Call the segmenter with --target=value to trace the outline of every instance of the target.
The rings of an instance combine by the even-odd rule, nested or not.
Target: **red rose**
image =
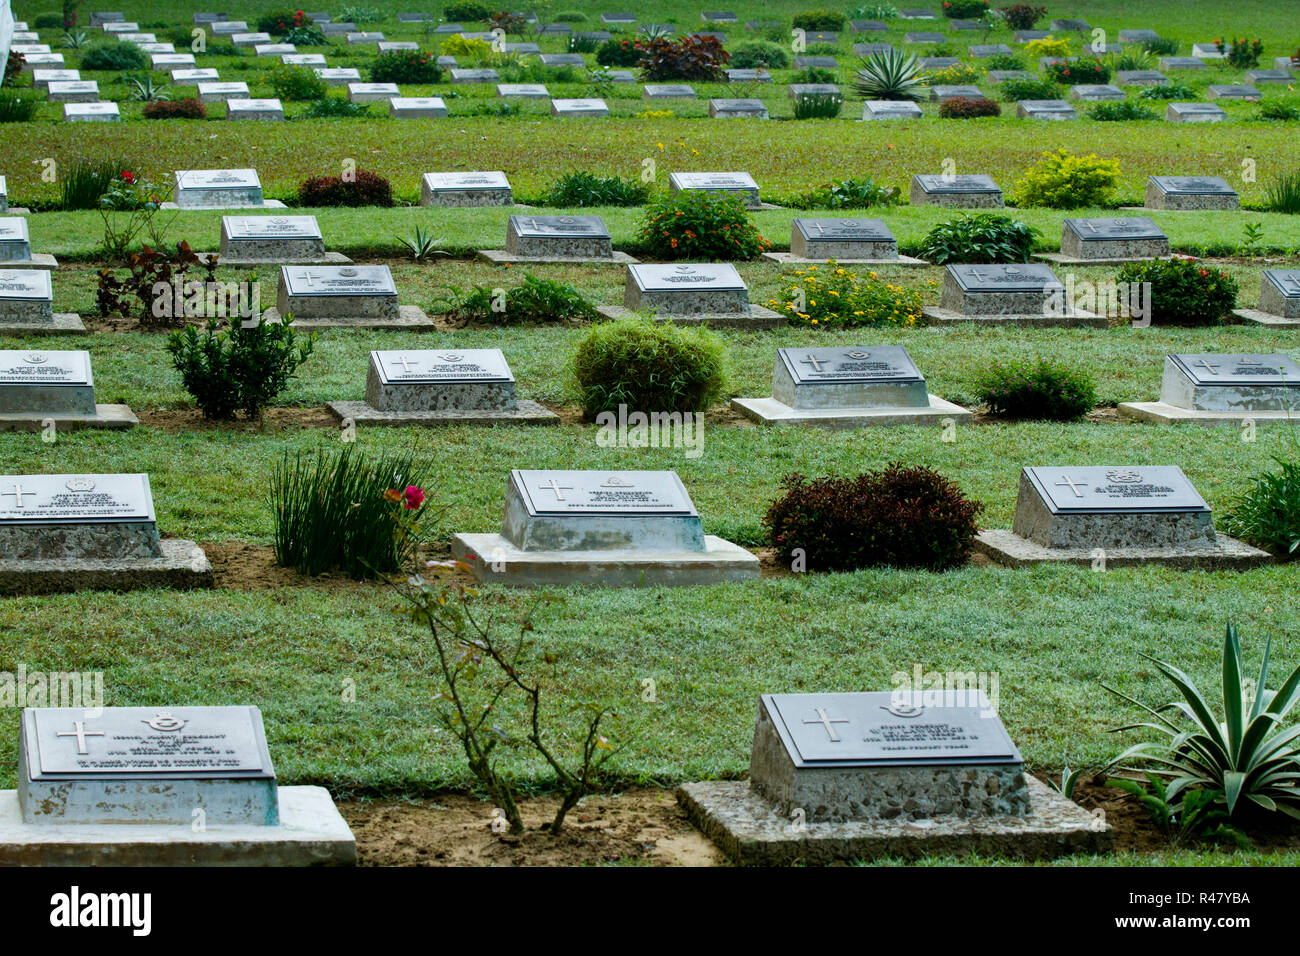
[[[425,499],[425,494],[418,486],[407,486],[404,492],[404,508],[407,510],[416,510],[421,506]]]

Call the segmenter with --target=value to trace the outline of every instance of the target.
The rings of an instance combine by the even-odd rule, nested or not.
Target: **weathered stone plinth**
[[[1226,424],[1241,425],[1246,422],[1280,422],[1300,420],[1300,370],[1289,357],[1282,355],[1198,355],[1168,355],[1165,360],[1159,401],[1121,403],[1118,410],[1127,417],[1158,424],[1191,422],[1209,425]]]
[[[982,174],[972,175],[913,175],[911,182],[910,201],[912,205],[934,205],[952,208],[1001,208],[1005,206],[1003,193],[990,176]]]
[[[422,179],[421,205],[455,207],[508,206],[514,203],[511,186],[502,171],[475,173],[426,173]]]
[[[1075,307],[1067,300],[1065,287],[1045,264],[1032,263],[1020,265],[980,265],[947,266],[939,306],[923,308],[923,315],[930,324],[948,324],[966,322],[994,325],[1017,325],[1051,327],[1106,327],[1109,323],[1106,318]]]
[[[213,570],[201,548],[192,541],[165,539],[159,543],[160,554],[156,557],[15,559],[0,558],[0,594],[38,594],[93,590],[121,591],[162,588],[181,590],[214,587]]]
[[[427,331],[435,327],[432,319],[420,307],[400,305],[396,315],[368,316],[327,316],[323,315],[305,316],[292,311],[294,328],[312,331],[335,329],[362,328],[381,330]],[[275,306],[264,311],[265,322],[272,324],[281,321],[281,311]]]
[[[1060,262],[1079,263],[1109,264],[1165,257],[1170,254],[1169,238],[1147,217],[1127,217],[1095,220],[1087,219],[1066,219],[1063,225]]]
[[[1239,196],[1221,177],[1199,177],[1151,176],[1147,181],[1145,202],[1146,208],[1166,210],[1236,210],[1240,208]]]

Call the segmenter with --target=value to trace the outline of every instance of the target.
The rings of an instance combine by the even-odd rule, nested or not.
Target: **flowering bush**
[[[432,84],[440,82],[444,71],[437,65],[435,56],[429,53],[411,50],[386,52],[376,57],[371,66],[370,75],[371,82],[380,83],[415,84]]]
[[[312,26],[314,21],[300,9],[275,11],[261,16],[257,22],[257,30],[279,37],[294,29]]]
[[[99,211],[104,227],[102,247],[107,258],[118,261],[126,256],[136,238],[144,233],[156,248],[162,245],[161,232],[155,221],[164,200],[162,193],[151,183],[128,170],[123,170],[120,175],[111,181],[99,199]]]
[[[1110,67],[1095,57],[1081,57],[1075,62],[1061,61],[1049,63],[1046,68],[1047,75],[1057,83],[1068,85],[1093,84],[1104,84],[1109,81],[1111,74]]]
[[[1070,43],[1064,39],[1057,39],[1049,36],[1045,38],[1030,41],[1024,45],[1025,52],[1034,58],[1043,57],[1061,57],[1068,56],[1070,52]]]
[[[876,272],[858,275],[832,262],[825,270],[813,265],[793,273],[797,281],[783,289],[779,296],[767,299],[766,306],[782,313],[795,325],[823,328],[870,326],[914,327],[922,322],[922,297],[919,291],[880,280]]]
[[[642,53],[642,49],[639,43],[631,39],[619,38],[606,41],[596,50],[596,60],[599,65],[615,67],[630,67],[639,64]]]
[[[669,193],[647,208],[639,238],[648,256],[656,259],[697,261],[755,259],[772,246],[759,232],[754,221],[738,197],[695,190]]]
[[[1242,38],[1236,38],[1227,43],[1221,38],[1216,41],[1216,48],[1219,53],[1224,54],[1227,62],[1230,66],[1241,69],[1258,67],[1262,52],[1262,43],[1259,39],[1249,40]]]
[[[994,364],[980,371],[975,378],[975,392],[979,401],[988,406],[990,413],[999,416],[1066,421],[1082,418],[1097,404],[1096,384],[1085,371],[1040,358],[1036,360],[1018,360]]]
[[[1234,308],[1239,287],[1236,279],[1222,269],[1208,267],[1191,257],[1176,256],[1171,259],[1126,264],[1118,273],[1117,280],[1131,284],[1149,282],[1151,291],[1149,305],[1152,324],[1206,325],[1217,323]]]
[[[962,63],[934,70],[927,70],[924,75],[928,86],[945,85],[973,85],[983,80],[983,74],[975,68]]]
[[[1110,197],[1120,180],[1120,169],[1118,161],[1101,159],[1094,154],[1076,157],[1063,148],[1054,152],[1044,152],[1042,161],[1029,169],[1017,185],[1017,205],[1036,206],[1059,209],[1069,209],[1103,205]]]
[[[979,19],[990,10],[990,6],[987,0],[944,0],[942,7],[943,16],[950,19]]]

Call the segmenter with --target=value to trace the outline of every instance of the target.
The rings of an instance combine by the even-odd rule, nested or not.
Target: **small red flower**
[[[425,497],[423,490],[416,486],[407,486],[403,494],[404,501],[403,505],[406,510],[416,510],[423,504]]]

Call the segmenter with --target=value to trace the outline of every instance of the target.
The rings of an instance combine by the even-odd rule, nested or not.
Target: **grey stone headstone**
[[[618,24],[633,24],[637,22],[636,14],[628,12],[609,12],[600,14],[600,20],[605,23]]]
[[[855,32],[884,32],[888,30],[888,25],[886,22],[877,20],[855,20],[850,22],[850,28]]]
[[[946,267],[963,291],[973,293],[1034,292],[1061,287],[1061,284],[1048,265],[1038,263],[995,265],[951,265]]]
[[[48,271],[31,269],[7,270],[0,268],[0,322],[13,325],[28,326],[45,326],[54,324],[51,277]]]
[[[1017,107],[1018,117],[1023,118],[1058,120],[1071,120],[1076,118],[1077,114],[1074,108],[1066,100],[1023,100],[1018,102]]]
[[[918,61],[922,68],[928,70],[942,70],[961,65],[961,60],[955,57],[921,57]]]
[[[966,19],[953,19],[948,22],[949,29],[956,31],[979,31],[984,29],[984,25],[980,20]]]
[[[440,97],[394,97],[389,99],[389,112],[391,117],[398,118],[437,118],[446,117],[448,113],[445,101]]]
[[[696,511],[683,485],[675,473],[670,471],[624,472],[514,470],[512,474],[530,515],[695,515]]]
[[[914,101],[884,101],[864,101],[863,121],[906,119],[917,119],[923,116],[922,110]]]
[[[64,118],[66,121],[83,122],[118,122],[121,118],[118,103],[110,102],[63,103]]]
[[[726,69],[727,82],[745,82],[772,83],[773,79],[770,73],[765,69],[758,68],[754,69]]]
[[[574,257],[611,258],[613,253],[610,234],[603,220],[597,216],[558,216],[512,215],[507,224],[507,252],[513,255],[570,258]]]
[[[1284,383],[1292,387],[1300,388],[1300,366],[1290,357],[1280,353],[1256,354],[1178,353],[1169,356],[1195,386],[1262,385],[1276,386]]]
[[[0,414],[31,414],[61,416],[91,416],[95,414],[94,386],[89,353],[85,351],[49,351],[29,349],[23,350],[0,351]]]
[[[883,43],[859,43],[852,46],[852,51],[854,55],[861,57],[881,56],[892,52],[894,48],[891,44]]]
[[[748,290],[734,266],[728,263],[680,263],[676,264],[644,264],[628,266],[623,305],[634,311],[652,309],[671,315],[736,314],[748,311]]]
[[[315,216],[224,216],[222,220],[220,258],[291,261],[298,259],[323,258],[325,253],[323,238]]]
[[[161,552],[148,476],[140,474],[79,475],[60,474],[54,475],[0,475],[0,559],[27,561],[67,559],[113,559],[158,557]]]
[[[1217,84],[1207,87],[1207,95],[1209,99],[1233,99],[1251,101],[1258,101],[1263,96],[1254,85],[1238,84]]]
[[[768,112],[764,103],[761,99],[738,99],[712,98],[709,105],[709,114],[711,118],[749,118],[768,119]]]
[[[515,379],[500,349],[444,349],[446,350],[371,351],[365,400],[372,408],[389,412],[407,412],[456,410],[502,410],[516,408]]]
[[[1161,401],[1176,407],[1193,410],[1244,413],[1267,411],[1300,411],[1300,366],[1289,356],[1282,354],[1251,354],[1179,353],[1166,356],[1162,379]]]
[[[1117,101],[1127,99],[1124,91],[1118,87],[1110,84],[1079,84],[1071,87],[1070,92],[1071,98],[1083,101]]]
[[[73,81],[63,82],[55,81],[47,84],[47,99],[52,102],[79,102],[86,103],[99,101],[100,93],[97,81]]]
[[[1088,21],[1080,19],[1055,19],[1050,22],[1049,27],[1052,31],[1061,32],[1061,31],[1084,32],[1088,32],[1092,29]]]
[[[995,208],[1004,206],[1004,198],[1001,190],[988,174],[917,174],[912,177],[910,195],[912,205],[941,205],[959,208]]]
[[[791,252],[796,256],[815,259],[889,259],[898,257],[896,240],[882,219],[796,218],[792,224]]]
[[[24,823],[95,824],[164,824],[191,826],[195,807],[202,807],[207,824],[276,825],[279,821],[276,780],[259,711],[253,707],[109,708],[94,712],[79,708],[28,708],[23,710],[19,751],[18,798]]]
[[[598,98],[552,98],[551,103],[551,115],[556,116],[590,116],[603,117],[609,115],[608,105],[604,99]]]
[[[249,89],[246,82],[216,82],[212,83],[202,82],[197,85],[197,91],[200,102],[207,103],[224,102],[231,98],[249,98]]]
[[[460,83],[495,83],[500,79],[496,70],[491,68],[455,68],[450,71],[450,80],[453,84]]]
[[[724,11],[705,11],[701,13],[701,18],[703,22],[733,23],[738,22],[738,17],[734,12]]]
[[[930,31],[921,31],[919,32],[909,32],[905,33],[905,42],[915,44],[940,44],[945,42],[946,38],[944,34],[940,32]]]
[[[1209,507],[1177,466],[1119,467],[1073,466],[1069,467],[1029,467],[1024,471],[1052,514],[1153,513],[1209,513]]]
[[[970,45],[968,49],[971,56],[977,58],[986,58],[998,55],[1012,55],[1012,50],[1007,44],[1001,43],[999,44],[980,44]]]
[[[794,409],[903,408],[929,407],[929,399],[925,381],[904,347],[899,346],[779,348],[773,374],[773,399]]]
[[[396,286],[388,266],[282,266],[277,295],[277,307],[281,315],[289,314],[304,319],[333,319],[346,321],[383,320],[396,320],[400,315]]]
[[[1211,103],[1189,102],[1191,103],[1168,103],[1166,110],[1166,120],[1172,122],[1221,122],[1227,119],[1227,113],[1220,107]]]
[[[669,181],[670,190],[674,191],[697,190],[738,194],[748,207],[755,208],[760,205],[758,185],[747,172],[675,172],[670,174]]]
[[[1032,41],[1045,39],[1051,36],[1050,31],[1030,30],[1014,31],[1013,37],[1016,43],[1027,43]]]
[[[1118,38],[1121,42],[1138,43],[1143,43],[1159,41],[1161,39],[1159,35],[1156,31],[1148,29],[1121,29],[1118,34]]]
[[[0,221],[0,262],[31,261],[31,252],[27,221],[21,217],[2,217]]]
[[[262,187],[255,169],[229,169],[225,170],[179,170],[175,172],[174,199],[178,206],[186,208],[215,208],[245,206],[260,206],[263,202]]]
[[[502,171],[473,171],[469,172],[429,172],[422,177],[422,204],[441,206],[496,206],[511,205],[513,201],[511,185]]]
[[[542,66],[553,66],[557,67],[564,66],[585,67],[585,62],[583,58],[580,54],[541,54],[539,58]]]
[[[1294,78],[1288,69],[1267,69],[1247,70],[1245,76],[1249,84],[1267,84],[1288,85],[1294,82]]]
[[[930,87],[930,100],[941,102],[949,99],[960,98],[978,100],[983,100],[987,98],[977,86],[971,85],[947,85],[941,84]]]
[[[1076,258],[1121,259],[1134,258],[1151,258],[1169,255],[1170,249],[1168,237],[1147,217],[1065,219],[1063,225],[1061,249],[1063,254]]]
[[[1163,71],[1180,70],[1187,70],[1202,71],[1206,69],[1204,61],[1196,57],[1169,56],[1158,58],[1158,68]]]
[[[697,95],[693,87],[686,84],[646,84],[643,89],[644,98],[655,99],[695,99]]]
[[[314,73],[329,85],[337,86],[360,80],[360,71],[356,68],[315,68]]]
[[[1065,287],[1046,264],[1039,263],[999,265],[946,265],[939,307],[963,315],[1042,315],[1056,301],[1064,308]]]
[[[794,65],[796,69],[834,69],[838,68],[838,60],[833,56],[806,56],[803,55],[794,57]]]
[[[1222,177],[1206,176],[1150,176],[1148,180],[1146,194],[1146,207],[1161,209],[1239,209],[1239,196]]]
[[[1162,73],[1156,70],[1132,70],[1128,71],[1117,71],[1116,76],[1116,84],[1122,86],[1156,86],[1169,84],[1168,78]]]
[[[550,99],[550,94],[546,86],[541,84],[498,84],[497,93],[499,97],[508,97],[542,99]]]
[[[1259,305],[1260,311],[1288,318],[1300,318],[1300,268],[1289,270],[1265,270],[1262,276]]]

